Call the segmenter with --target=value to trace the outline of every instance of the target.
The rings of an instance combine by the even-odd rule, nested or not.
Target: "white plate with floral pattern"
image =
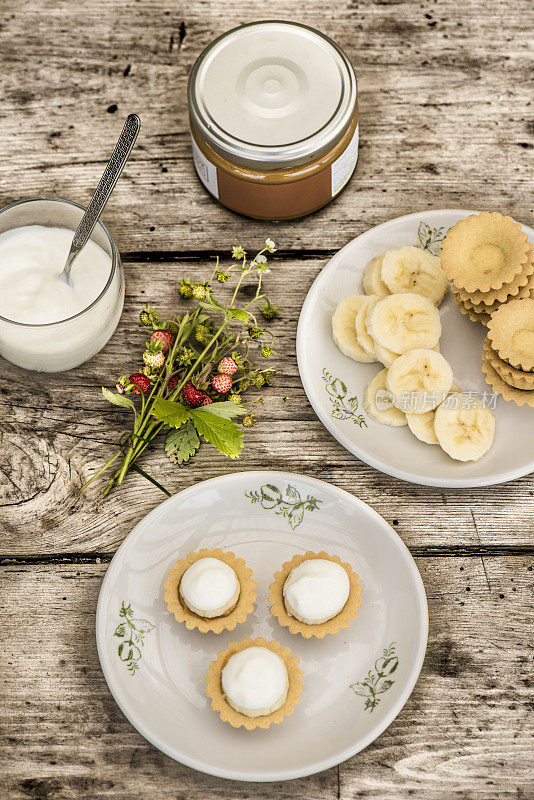
[[[103,582],[97,607],[96,630],[99,657],[107,683],[121,710],[142,735],[167,755],[197,770],[225,778],[252,781],[277,781],[301,777],[329,768],[354,755],[375,740],[395,719],[413,690],[423,662],[427,642],[428,620],[425,592],[417,567],[401,539],[382,517],[357,498],[322,481],[290,473],[253,471],[223,476],[197,484],[163,502],[134,528],[114,556]],[[266,730],[235,729],[222,721],[205,696],[205,677],[210,663],[230,642],[251,636],[277,640],[298,656],[305,677],[301,701],[290,717]],[[294,555],[309,550],[325,550],[350,563],[359,575],[363,595],[359,617],[335,636],[306,640],[280,627],[267,606],[268,586],[279,567]],[[233,631],[217,635],[190,631],[166,610],[163,582],[177,559],[202,547],[231,549],[253,569],[258,595],[255,612]]]
[[[442,323],[441,351],[453,367],[455,383],[464,391],[483,398],[496,416],[495,440],[486,455],[478,461],[465,463],[453,460],[437,445],[428,445],[417,439],[407,426],[394,428],[377,423],[368,416],[362,405],[365,388],[383,365],[357,363],[342,354],[332,340],[331,318],[340,299],[353,294],[363,294],[362,279],[365,266],[374,257],[396,247],[415,245],[437,255],[447,230],[460,220],[475,212],[464,210],[435,210],[399,217],[369,230],[350,242],[327,263],[309,290],[300,314],[297,336],[297,358],[301,379],[308,398],[321,422],[344,447],[363,461],[385,473],[418,484],[443,487],[471,487],[497,484],[534,472],[534,410],[527,406],[519,407],[496,396],[485,382],[481,367],[481,354],[486,328],[460,313],[449,291],[440,307]],[[522,225],[530,240],[534,243],[534,230]]]

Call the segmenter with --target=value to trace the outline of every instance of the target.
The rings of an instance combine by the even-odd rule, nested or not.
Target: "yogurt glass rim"
[[[86,313],[100,301],[110,286],[116,273],[120,257],[119,252],[109,231],[103,222],[99,219],[96,225],[101,227],[111,247],[111,270],[107,281],[99,295],[87,306],[75,314],[57,321],[44,323],[32,323],[20,322],[0,315],[0,321],[8,324],[25,328],[48,328],[66,323],[79,317]],[[58,203],[64,203],[68,205],[73,206],[85,213],[86,207],[69,199],[47,196],[37,196],[22,200],[16,201],[5,206],[0,209],[0,218],[4,212],[18,206],[39,201],[44,201]],[[61,225],[48,226],[46,225],[42,227],[65,227]],[[32,224],[38,225],[41,223],[34,223]],[[8,230],[17,230],[15,228]]]

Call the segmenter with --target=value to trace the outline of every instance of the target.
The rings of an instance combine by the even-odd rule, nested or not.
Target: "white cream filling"
[[[309,624],[317,624],[328,620],[337,615],[343,608],[349,596],[350,584],[346,570],[338,563],[325,559],[308,559],[293,569],[285,581],[283,592],[287,611],[298,619]]]
[[[224,613],[237,599],[240,587],[236,573],[228,564],[216,558],[209,557],[196,560],[184,573],[180,582],[180,593],[187,606],[193,610],[208,615],[212,612]]]
[[[259,646],[252,646],[236,653],[230,657],[222,671],[222,689],[230,705],[235,709],[251,717],[267,714],[281,707],[286,700],[288,687],[288,676],[286,667],[284,662],[278,655],[267,648]]]

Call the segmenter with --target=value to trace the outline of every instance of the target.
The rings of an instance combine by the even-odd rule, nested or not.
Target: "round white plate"
[[[389,726],[408,699],[418,677],[426,649],[428,622],[426,598],[421,578],[409,552],[395,531],[371,508],[344,491],[317,480],[289,473],[256,471],[228,475],[197,484],[165,501],[137,525],[116,553],[104,579],[97,608],[96,629],[99,656],[106,681],[121,710],[142,735],[167,755],[193,768],[224,778],[253,781],[277,781],[305,776],[332,767],[367,746]],[[205,677],[210,663],[230,642],[251,636],[278,640],[298,656],[305,676],[302,698],[293,715],[266,730],[235,729],[220,720],[205,696]],[[267,608],[268,586],[275,571],[295,553],[323,549],[338,555],[358,572],[363,591],[359,617],[335,636],[306,640],[280,627]],[[163,583],[167,573],[179,557],[203,547],[219,547],[232,550],[252,568],[259,587],[255,613],[233,631],[216,635],[189,631],[165,609]]]
[[[409,245],[420,246],[437,255],[447,230],[460,220],[475,212],[463,210],[435,210],[403,216],[373,228],[350,242],[327,263],[309,290],[300,314],[297,336],[297,354],[299,371],[306,394],[318,417],[333,436],[349,451],[380,471],[417,484],[445,487],[472,487],[496,484],[526,475],[534,470],[534,410],[527,406],[519,407],[494,395],[481,370],[481,352],[486,329],[481,323],[474,323],[460,312],[449,291],[440,308],[442,326],[441,351],[453,367],[455,383],[465,392],[472,392],[484,397],[496,416],[495,440],[488,453],[478,461],[465,463],[453,460],[437,445],[427,445],[416,438],[407,426],[396,428],[376,423],[362,408],[364,389],[383,365],[357,363],[342,354],[333,343],[331,328],[332,315],[339,301],[350,294],[363,294],[362,279],[365,266],[374,257],[392,248]],[[530,240],[534,242],[534,230],[522,225]]]

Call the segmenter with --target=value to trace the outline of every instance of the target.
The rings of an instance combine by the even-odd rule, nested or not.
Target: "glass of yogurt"
[[[81,205],[60,198],[36,198],[17,202],[0,210],[0,355],[11,362],[28,370],[59,372],[78,366],[100,351],[115,331],[124,304],[124,278],[119,253],[108,230],[100,220],[96,225],[90,239],[73,264],[69,283],[64,280],[62,273],[73,235],[85,210]]]

